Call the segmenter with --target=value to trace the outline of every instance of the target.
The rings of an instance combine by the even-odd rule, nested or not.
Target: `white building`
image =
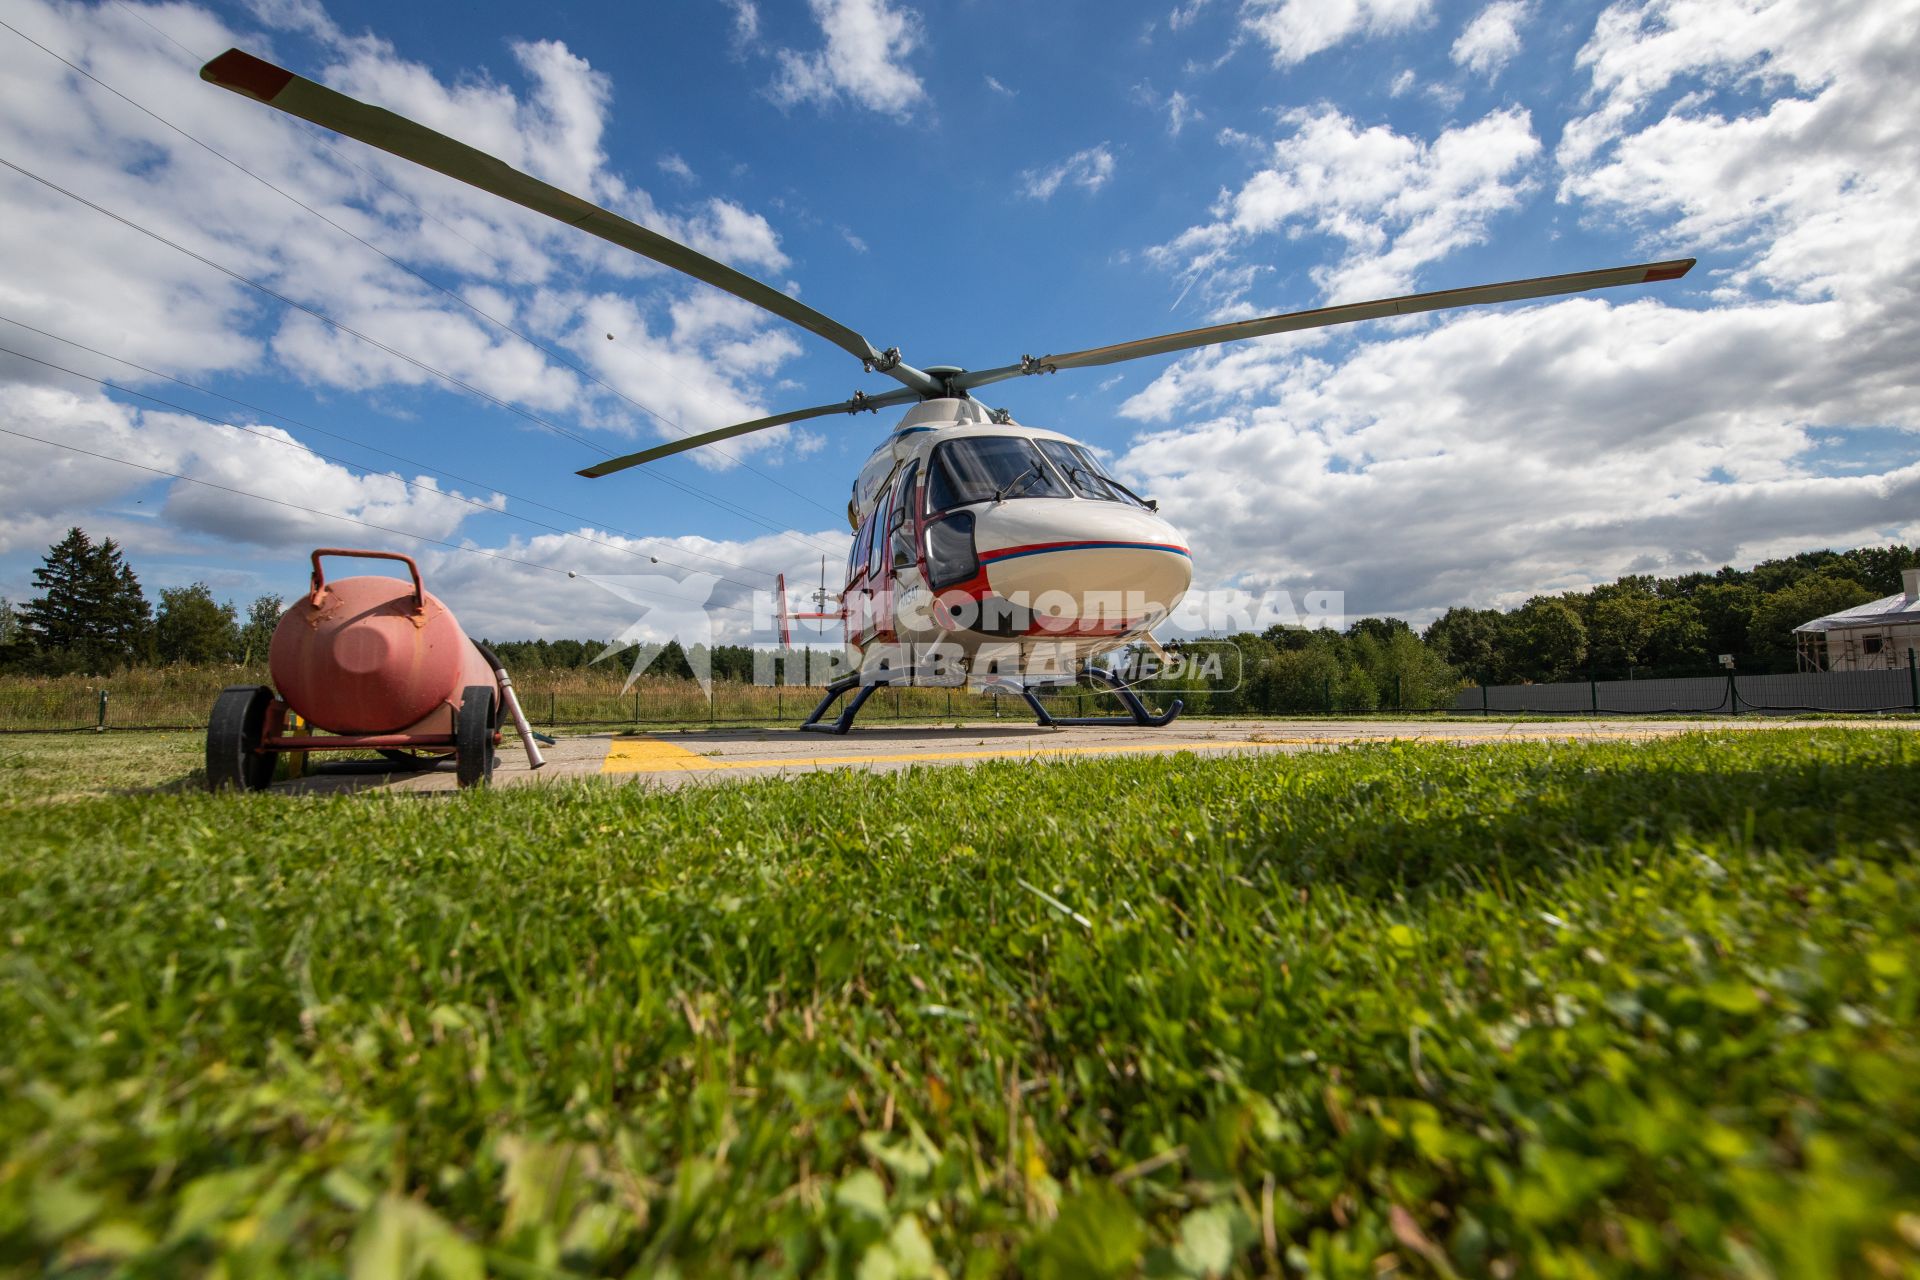
[[[1861,671],[1907,667],[1909,649],[1920,650],[1920,569],[1903,570],[1903,592],[1810,621],[1795,629],[1801,671]]]

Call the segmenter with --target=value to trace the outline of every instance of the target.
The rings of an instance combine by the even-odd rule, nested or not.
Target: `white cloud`
[[[538,413],[630,433],[656,430],[646,415],[553,357],[472,312],[314,216],[16,39],[0,42],[0,154],[491,395]],[[154,28],[196,50],[248,43],[205,11],[180,4],[154,11],[151,26],[120,6],[59,8],[30,1],[10,21],[338,223],[554,350],[576,345],[587,320],[575,307],[610,279],[637,281],[641,312],[708,291],[612,246],[351,142],[321,142],[309,128],[200,83],[193,65]],[[184,377],[217,373],[290,374],[319,388],[376,396],[386,388],[443,385],[432,373],[293,309],[283,308],[186,256],[19,176],[6,174],[0,253],[11,266],[0,284],[0,313]],[[311,1],[264,6],[263,15],[336,41],[323,79],[446,130],[742,268],[782,272],[789,261],[766,217],[725,200],[666,210],[611,168],[602,146],[612,93],[604,76],[557,42],[517,43],[510,49],[529,86],[523,95],[479,75],[447,82],[373,38],[342,39]],[[674,377],[615,382],[625,394],[648,404],[708,403],[755,417],[765,411],[755,395],[800,348],[769,316],[708,338],[660,331],[672,350]],[[39,381],[37,373],[14,369],[13,381]]]
[[[695,173],[683,157],[676,153],[669,153],[658,160],[658,166],[662,171],[682,181],[692,182],[697,180]]]
[[[1416,85],[1417,79],[1415,72],[1410,68],[1404,68],[1396,75],[1389,86],[1389,95],[1396,98],[1402,97]]]
[[[1355,36],[1377,36],[1407,30],[1424,20],[1431,6],[1431,0],[1244,0],[1241,16],[1242,27],[1268,46],[1276,66],[1288,67]]]
[[[366,36],[339,45],[337,59],[316,77],[341,92],[376,103],[452,136],[561,187],[597,199],[621,190],[605,173],[601,140],[612,92],[605,76],[557,41],[513,42],[510,51],[532,82],[531,94],[524,101],[507,87],[481,77],[448,87],[423,65],[401,59],[386,41]]]
[[[1592,71],[1597,108],[1569,124],[1557,153],[1564,171],[1559,195],[1615,217],[1668,224],[1673,240],[1699,246],[1752,247],[1741,281],[1811,296],[1837,290],[1866,294],[1903,283],[1914,260],[1913,211],[1920,202],[1920,147],[1911,125],[1920,109],[1920,87],[1900,69],[1920,61],[1920,5],[1910,0],[1862,9],[1834,4],[1695,2],[1610,8],[1579,58]],[[1767,92],[1765,105],[1733,113],[1717,103],[1718,94]]]
[[[0,469],[0,552],[43,546],[73,522],[74,512],[125,501],[157,484],[163,487],[157,510],[172,535],[198,535],[229,543],[284,549],[338,541],[352,525],[295,506],[437,538],[447,538],[479,511],[504,509],[504,497],[443,491],[432,476],[358,472],[310,452],[280,428],[249,424],[249,431],[217,426],[183,414],[133,409],[91,390],[19,383],[0,386],[0,417],[9,427],[50,444],[5,437],[5,454],[15,464]],[[277,497],[294,506],[273,505],[242,493]],[[191,476],[202,483],[163,478],[156,470]],[[137,545],[149,551],[148,534]]]
[[[1187,4],[1177,6],[1169,12],[1167,20],[1168,28],[1173,31],[1179,31],[1192,24],[1207,6],[1210,0],[1188,0]]]
[[[1920,246],[1910,233],[1920,189],[1920,89],[1903,70],[1920,59],[1920,5],[1910,0],[1865,12],[1853,6],[1674,0],[1609,8],[1579,58],[1594,80],[1590,112],[1570,124],[1557,149],[1560,200],[1574,216],[1641,234],[1651,257],[1712,248],[1729,267],[1715,282],[1660,287],[1643,299],[1617,293],[1447,316],[1422,328],[1279,338],[1182,358],[1123,405],[1123,413],[1160,427],[1136,440],[1119,465],[1188,532],[1204,574],[1244,582],[1345,588],[1350,612],[1395,611],[1421,619],[1460,601],[1489,605],[1649,567],[1676,572],[1802,550],[1910,539],[1920,532],[1920,465],[1835,463],[1832,444],[1862,424],[1920,433]],[[1367,185],[1399,170],[1406,141],[1332,129],[1343,162],[1324,185],[1293,156],[1221,203],[1216,222],[1188,233],[1182,261],[1237,248],[1242,224],[1320,229],[1364,253],[1393,254],[1418,219],[1385,220],[1398,187]],[[1466,187],[1483,211],[1501,207],[1518,174],[1494,164]],[[1437,247],[1458,240],[1461,228],[1441,225],[1421,237]]]
[[[1524,0],[1495,0],[1474,17],[1453,44],[1450,55],[1454,63],[1491,80],[1521,49],[1520,25],[1529,17],[1529,4]]]
[[[266,26],[280,30],[304,32],[328,43],[338,43],[343,37],[340,29],[318,0],[246,0],[246,7]]]
[[[1166,102],[1169,132],[1177,137],[1189,123],[1206,118],[1203,114],[1183,92],[1177,90],[1170,93]]]
[[[1834,306],[1756,305],[1697,313],[1646,300],[1621,306],[1584,298],[1514,311],[1468,314],[1423,333],[1367,343],[1338,363],[1279,347],[1184,362],[1171,381],[1127,402],[1123,414],[1210,415],[1196,428],[1144,436],[1122,462],[1192,539],[1197,561],[1211,572],[1279,583],[1303,579],[1348,590],[1357,609],[1426,613],[1591,575],[1609,576],[1640,556],[1685,569],[1751,558],[1759,548],[1873,542],[1910,521],[1920,490],[1920,465],[1879,476],[1823,477],[1796,461],[1810,444],[1804,423],[1866,420],[1920,425],[1911,384],[1859,376],[1878,361],[1870,355],[1835,366],[1797,356],[1841,317]]]
[[[845,97],[859,106],[902,119],[926,98],[924,87],[917,75],[904,64],[921,41],[920,19],[913,11],[894,7],[888,0],[809,0],[825,39],[825,48],[808,54],[786,48],[777,52],[780,65],[769,92],[783,107],[809,102],[825,105]]]
[[[453,608],[472,634],[496,637],[560,638],[611,637],[633,628],[645,639],[665,640],[649,630],[652,608],[673,609],[673,598],[663,598],[645,608],[593,583],[596,576],[618,578],[639,573],[686,580],[687,595],[662,582],[649,585],[662,596],[687,600],[697,609],[703,597],[718,644],[772,640],[770,589],[775,573],[786,574],[790,609],[811,609],[806,597],[819,581],[821,549],[828,555],[829,589],[834,589],[851,540],[843,527],[726,541],[690,536],[640,541],[589,526],[575,531],[580,537],[544,534],[486,547],[508,557],[574,571],[582,576],[574,579],[517,564],[429,548],[418,557],[433,591]],[[838,648],[839,632],[808,632],[806,623],[794,623],[794,643]],[[697,574],[721,575],[708,596]]]
[[[1312,275],[1326,300],[1354,301],[1411,290],[1419,267],[1484,238],[1489,219],[1516,206],[1528,188],[1528,167],[1540,149],[1527,112],[1510,108],[1444,131],[1430,142],[1400,134],[1383,124],[1364,128],[1330,106],[1285,116],[1292,131],[1272,146],[1268,164],[1234,193],[1224,193],[1214,209],[1215,221],[1197,225],[1152,251],[1153,260],[1176,270],[1218,303],[1235,304],[1253,277],[1238,255],[1250,242],[1277,234],[1294,239],[1308,232],[1332,238],[1345,248],[1339,261],[1313,268]]]
[[[1065,184],[1075,185],[1090,193],[1096,192],[1110,180],[1115,168],[1115,160],[1107,144],[1103,143],[1080,151],[1049,167],[1024,171],[1022,175],[1023,191],[1029,197],[1043,201],[1049,200]]]
[[[996,77],[990,74],[986,74],[983,79],[987,87],[995,93],[1009,98],[1017,96],[1017,90],[1006,85]]]
[[[357,144],[330,137],[200,82],[191,50],[272,49],[199,7],[66,6],[21,0],[7,20],[383,251],[443,283],[458,302],[18,39],[0,40],[0,155],[484,392],[575,429],[599,428],[616,451],[627,438],[678,434],[625,396],[695,429],[756,416],[801,346],[780,322],[613,247]],[[255,547],[267,562],[296,547],[384,538],[337,517],[462,543],[498,520],[499,496],[423,475],[328,462],[271,427],[264,438],[121,402],[29,363],[0,356],[0,426],[210,482],[198,485],[11,436],[0,437],[0,552],[37,553],[76,522],[137,549],[158,586],[174,571],[225,582],[215,563]],[[452,391],[419,367],[260,294],[181,253],[12,172],[0,172],[1,314],[181,377],[289,379],[401,418],[392,392],[415,387]],[[784,271],[789,261],[767,218],[732,201],[663,205],[623,175],[604,152],[611,87],[587,62],[553,41],[510,46],[514,88],[471,70],[440,77],[369,37],[344,38],[314,1],[261,0],[263,18],[322,40],[320,78],[426,120],[713,255],[753,270]],[[0,344],[145,388],[151,379],[5,324]],[[784,428],[697,457],[708,468],[731,468],[736,457],[803,457],[821,437]],[[548,354],[468,310],[463,301],[513,325],[559,355]],[[276,496],[325,515],[271,505],[245,494]],[[285,590],[283,581],[255,579],[252,589]]]
[[[462,524],[478,514],[512,509],[502,495],[444,490],[432,476],[358,472],[314,455],[277,428],[251,425],[252,434],[169,412],[137,410],[88,390],[15,384],[0,386],[0,419],[55,446],[3,436],[5,456],[17,465],[0,468],[0,553],[40,550],[58,539],[83,507],[90,534],[113,537],[148,561],[163,555],[192,563],[214,545],[229,554],[236,545],[276,554],[375,539],[415,555],[431,588],[476,636],[570,638],[610,636],[633,624],[637,607],[591,585],[593,575],[719,575],[710,598],[716,641],[769,640],[766,626],[755,629],[756,590],[770,588],[774,573],[785,573],[796,609],[818,578],[821,554],[836,573],[850,541],[844,528],[776,532],[737,541],[690,536],[640,539],[591,525],[537,535],[478,541],[461,534]],[[246,587],[289,594],[289,580],[263,579]],[[354,525],[350,520],[418,536],[399,539]],[[62,445],[123,459],[139,466],[89,456]],[[457,543],[465,550],[422,543],[419,537]],[[194,476],[200,483],[166,478],[156,470]],[[281,498],[278,505],[244,493]],[[811,642],[834,645],[838,635]]]
[[[754,0],[722,0],[733,12],[732,36],[736,47],[751,45],[758,40],[759,32],[759,14]]]
[[[780,247],[778,235],[763,215],[750,212],[730,201],[713,199],[698,213],[679,222],[675,238],[704,254],[744,267],[759,267],[771,272],[783,271],[791,262]]]
[[[1177,138],[1188,124],[1205,119],[1205,115],[1194,103],[1191,97],[1182,91],[1175,90],[1162,97],[1148,81],[1134,86],[1131,95],[1135,101],[1151,109],[1166,112],[1168,133]]]

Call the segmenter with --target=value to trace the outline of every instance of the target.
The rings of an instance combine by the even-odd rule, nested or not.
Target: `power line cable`
[[[70,190],[3,156],[0,164],[104,216],[177,251],[235,280],[422,370],[553,433],[608,457],[612,452],[530,411],[501,399],[382,342],[276,290],[219,263],[131,219]],[[798,532],[781,528],[730,502],[708,494],[662,473],[642,470],[643,474],[779,534],[802,542],[816,550],[834,555],[834,551]]]
[[[336,520],[450,549],[570,577],[576,576],[573,571],[382,525],[337,513],[330,512],[224,485],[187,475],[6,428],[0,426],[0,433],[197,485],[321,517]],[[684,604],[689,601],[660,592],[630,587],[637,594],[650,595]],[[707,603],[703,607],[739,613],[749,612],[738,607]]]
[[[349,435],[313,425],[287,414],[228,395],[1,314],[0,321],[60,343],[98,356],[199,393],[223,400],[270,419],[275,419],[335,439],[456,482],[489,489],[515,501],[624,536],[639,542],[668,545],[665,540],[643,536],[582,514],[554,507],[513,493],[490,483],[455,473],[385,449]],[[774,575],[754,567],[674,545],[671,551],[746,572],[760,574],[771,579]],[[94,380],[132,395],[145,394],[99,379]],[[39,358],[14,352],[31,361]],[[680,568],[693,569],[689,566],[675,564]]]
[[[411,204],[424,217],[431,220],[468,246],[507,276],[512,275],[489,251],[463,233],[455,226],[430,210],[410,193],[396,186],[375,170],[362,164],[329,139],[320,127],[297,117],[287,115],[286,119],[343,163],[353,168],[391,193]],[[209,60],[209,56],[189,48],[148,19],[125,0],[114,0],[115,4],[183,53],[188,59],[188,69],[194,71]],[[527,284],[524,279],[516,283]]]
[[[215,426],[246,433],[271,443],[351,468],[357,465],[349,460],[315,450],[300,441],[279,438],[258,428],[218,420],[189,407],[1,345],[0,354],[11,355],[125,394],[137,397]],[[464,504],[486,513],[505,516],[545,530],[656,563],[662,563],[691,572],[701,571],[636,550],[576,533],[455,493],[395,476],[400,483],[411,489]],[[720,581],[754,591],[755,585],[717,575]]]
[[[232,158],[0,18],[0,25],[93,83],[330,226],[433,289],[674,430],[681,439],[691,434],[690,430],[671,417],[623,391],[511,324],[410,266],[281,187]],[[731,453],[716,447],[715,452],[829,514],[839,514],[816,499],[790,486]]]

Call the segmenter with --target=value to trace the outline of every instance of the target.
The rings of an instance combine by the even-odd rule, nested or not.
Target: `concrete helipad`
[[[1825,727],[1920,728],[1915,722],[1855,721],[1785,721],[1754,716],[1724,720],[1489,721],[1480,719],[1227,721],[1191,720],[1156,729],[1100,726],[1050,729],[1003,722],[937,726],[878,725],[839,736],[800,732],[793,728],[665,730],[654,733],[561,734],[555,746],[544,748],[549,764],[537,773],[531,772],[516,739],[503,744],[494,778],[495,785],[539,785],[584,777],[668,785],[856,768],[877,771],[1014,759],[1064,760],[1189,752],[1197,754],[1283,753],[1327,749],[1372,742],[1411,741],[1469,744],[1508,741],[1600,741],[1639,740],[1707,730],[1806,729]],[[287,790],[317,791],[374,787],[411,790],[446,790],[456,785],[450,767],[424,773],[325,773],[278,785]]]

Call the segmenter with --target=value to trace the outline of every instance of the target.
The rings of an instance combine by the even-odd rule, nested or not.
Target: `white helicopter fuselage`
[[[1177,606],[1191,584],[1191,561],[1185,538],[1153,508],[1107,475],[1084,445],[1061,433],[998,420],[972,399],[938,398],[916,404],[862,466],[848,510],[855,536],[840,599],[850,661],[870,666],[883,651],[896,666],[905,658],[917,681],[974,674],[982,662],[1013,679],[1036,668],[1055,679],[1070,678],[1080,661],[1149,634]]]

